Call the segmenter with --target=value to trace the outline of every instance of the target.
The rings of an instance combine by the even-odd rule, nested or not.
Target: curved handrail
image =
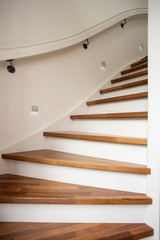
[[[31,45],[25,45],[17,47],[0,48],[0,61],[9,59],[13,59],[31,56],[49,52],[57,50],[71,46],[91,37],[100,32],[108,28],[121,21],[121,20],[132,16],[148,14],[148,9],[146,8],[138,8],[130,10],[129,10],[110,18],[98,24],[83,31],[67,37],[63,38],[35,44]]]

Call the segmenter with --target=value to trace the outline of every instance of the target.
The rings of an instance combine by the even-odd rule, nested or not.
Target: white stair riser
[[[155,237],[154,236],[152,237],[153,236],[145,238],[145,240],[155,240]]]
[[[47,148],[53,150],[68,152],[83,155],[96,157],[108,159],[113,160],[123,161],[140,164],[146,164],[147,160],[147,146],[135,145],[130,144],[110,143],[105,142],[89,141],[81,140],[65,139],[59,138],[47,137]]]
[[[111,223],[115,223],[119,222],[123,223],[127,222],[128,223],[135,223],[144,222],[144,217],[145,205],[64,205],[59,205],[49,204],[51,205],[41,204],[0,204],[0,221],[9,222],[68,222],[85,222],[96,223],[100,222]]]
[[[14,174],[18,174],[26,176],[50,180],[70,183],[89,186],[96,187],[106,188],[119,190],[137,192],[142,193],[146,193],[146,175],[126,173],[106,171],[99,170],[85,169],[70,167],[58,166],[43,164],[31,163],[19,161],[14,161],[10,160],[9,163],[9,169],[10,173]]]
[[[76,119],[74,120],[73,121],[73,129],[75,132],[78,128],[78,131],[95,133],[113,135],[125,136],[132,137],[136,137],[147,138],[147,120],[143,119],[103,119],[99,120],[95,119],[91,120],[87,119]]]
[[[101,94],[98,89],[98,91],[97,91],[89,97],[87,101],[98,99],[108,98],[113,97],[124,95],[132,94],[137,93],[144,92],[148,91],[148,85],[146,84],[144,85],[138,86],[124,89],[113,91]],[[112,84],[110,81],[106,83],[103,87],[99,88],[101,89],[99,90],[106,89],[119,86],[126,84],[133,83],[131,82],[136,82],[142,80],[147,79],[147,77],[142,77],[138,79],[132,79],[116,83]]]
[[[146,85],[140,85],[142,86],[138,86],[124,89],[114,91],[108,92],[101,94],[99,92],[99,98],[103,99],[108,98],[121,96],[133,94],[144,92],[147,92],[148,90],[148,86]],[[124,82],[123,86],[125,84]],[[110,86],[113,87],[115,86]]]
[[[128,100],[115,102],[99,104],[89,106],[88,114],[109,113],[113,113],[130,112],[137,112],[148,111],[148,101],[144,98],[145,99],[140,99]],[[80,113],[78,114],[82,114],[84,113]]]
[[[117,86],[126,84],[139,81],[146,79],[148,79],[148,75],[144,75],[139,77],[138,77],[122,81],[114,83],[111,83],[111,81],[105,82],[107,83],[103,85],[100,89],[100,90],[103,89],[104,89]],[[120,75],[114,78],[113,79],[119,78],[120,77],[124,77]],[[144,85],[147,90],[147,85],[148,87],[147,83],[146,85]],[[135,88],[139,89],[138,88],[142,86],[138,86],[136,87]],[[130,88],[126,89],[126,91],[129,91],[127,90]],[[133,88],[130,89],[134,89],[134,86]]]
[[[148,90],[148,85],[140,85],[142,86],[138,86],[130,88],[123,89],[109,92],[101,94],[100,93],[97,95],[98,99],[102,99],[115,97],[127,95],[139,93],[143,92],[147,92]],[[121,83],[122,86],[123,85],[128,83]],[[115,87],[115,85],[111,85],[110,87]],[[95,100],[94,99],[94,97],[93,95],[91,99]],[[120,84],[120,83],[117,85],[118,87]],[[127,82],[130,83],[132,82]]]

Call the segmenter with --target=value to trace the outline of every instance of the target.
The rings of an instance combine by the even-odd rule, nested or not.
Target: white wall
[[[160,73],[160,69],[159,65],[160,61],[160,35],[159,30],[160,16],[159,12],[160,6],[160,0],[149,0],[149,30],[148,34],[149,46],[148,52],[149,58],[149,82],[148,86],[149,92],[149,102],[148,109],[149,113],[148,124],[148,165],[151,167],[152,171],[150,176],[148,176],[147,187],[147,194],[153,198],[153,204],[147,208],[146,217],[146,222],[154,228],[155,232],[154,239],[160,239],[159,228],[160,230],[159,221],[159,205],[160,201],[159,196],[160,180],[159,176],[160,172],[160,149],[159,145],[160,125],[159,126],[160,120],[160,112],[159,108],[160,98],[160,83],[159,79]]]
[[[16,58],[33,55],[50,51],[75,44],[101,31],[127,17],[142,13],[147,13],[147,0],[137,0],[68,0],[13,0],[0,0],[0,60]]]
[[[15,74],[8,73],[6,69],[7,63],[1,64],[0,72],[1,76],[0,81],[1,88],[0,89],[0,110],[1,114],[0,137],[0,150],[5,149],[31,136],[60,119],[77,107],[82,102],[92,93],[102,85],[124,66],[129,62],[141,57],[147,50],[147,18],[144,16],[129,19],[125,28],[123,30],[118,23],[111,28],[97,35],[90,39],[90,43],[87,50],[83,49],[82,44],[78,44],[68,48],[48,54],[16,60],[14,64],[16,68]],[[35,115],[31,114],[31,105],[38,105],[39,109],[39,114]],[[101,61],[106,61],[107,65],[106,73],[100,70]],[[143,43],[144,49],[142,53],[138,50],[139,43]]]

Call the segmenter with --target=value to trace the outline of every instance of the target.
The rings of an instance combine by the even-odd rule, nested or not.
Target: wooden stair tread
[[[148,112],[128,112],[124,113],[115,113],[99,114],[94,114],[78,115],[71,115],[70,117],[72,120],[77,119],[114,119],[119,118],[117,119],[122,118],[147,118],[148,116]]]
[[[49,137],[57,137],[62,138],[75,139],[82,140],[97,141],[104,142],[121,143],[132,144],[143,145],[147,145],[147,139],[145,138],[137,138],[127,137],[115,136],[103,134],[88,133],[71,131],[67,132],[66,131],[64,132],[44,132],[43,135]]]
[[[135,67],[135,66],[139,65],[148,61],[148,56],[147,56],[143,58],[142,59],[131,64],[131,67]]]
[[[88,106],[98,104],[113,102],[128,100],[139,99],[143,98],[147,98],[148,96],[148,92],[142,92],[140,93],[132,94],[120,96],[108,98],[96,100],[88,101],[86,103]]]
[[[131,74],[121,77],[111,80],[111,83],[115,83],[127,80],[142,76],[143,76],[148,74],[148,70],[145,70],[143,71]]]
[[[9,174],[0,175],[0,203],[5,203],[42,204],[152,204],[152,199],[144,194],[123,191],[92,187],[78,185],[39,179]]]
[[[65,166],[82,168],[93,169],[111,171],[124,172],[133,173],[146,174],[150,174],[150,169],[143,165],[136,164],[124,162],[116,161],[105,159],[80,155],[62,152],[45,149],[43,150],[38,150],[23,152],[13,153],[3,154],[2,157],[4,159],[8,159],[22,161],[38,163],[54,165]]]
[[[100,92],[101,94],[114,91],[125,89],[138,86],[147,84],[148,83],[148,79],[143,79],[145,80],[142,80],[126,84],[121,85],[114,87],[104,89],[100,90]]]
[[[153,229],[144,223],[36,223],[30,222],[32,223],[26,222],[0,222],[0,239],[8,239],[29,240],[33,240],[37,239],[40,240],[48,239],[59,240],[71,240],[69,239],[76,240],[100,240],[104,239],[109,240],[129,240],[134,239],[136,240],[151,236],[153,235]]]
[[[124,75],[129,73],[132,72],[145,68],[146,68],[148,67],[148,63],[145,63],[140,65],[127,69],[122,71],[121,74]]]

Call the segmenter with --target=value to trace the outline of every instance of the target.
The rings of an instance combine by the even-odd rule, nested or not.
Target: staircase
[[[99,91],[98,99],[94,99],[94,96],[86,102],[87,113],[69,115],[73,126],[72,131],[46,131],[42,134],[47,138],[49,149],[33,150],[29,151],[3,154],[2,158],[8,160],[10,164],[17,164],[18,167],[13,174],[4,174],[0,176],[0,210],[1,214],[0,219],[0,239],[83,239],[92,239],[121,240],[140,239],[153,236],[153,229],[144,223],[144,215],[146,206],[152,203],[152,199],[145,194],[146,190],[146,176],[152,172],[146,165],[147,149],[147,99],[148,95],[147,88],[147,56],[131,65],[128,69],[124,69],[121,73],[122,76],[111,80],[104,88]],[[126,158],[130,154],[130,159]]]

